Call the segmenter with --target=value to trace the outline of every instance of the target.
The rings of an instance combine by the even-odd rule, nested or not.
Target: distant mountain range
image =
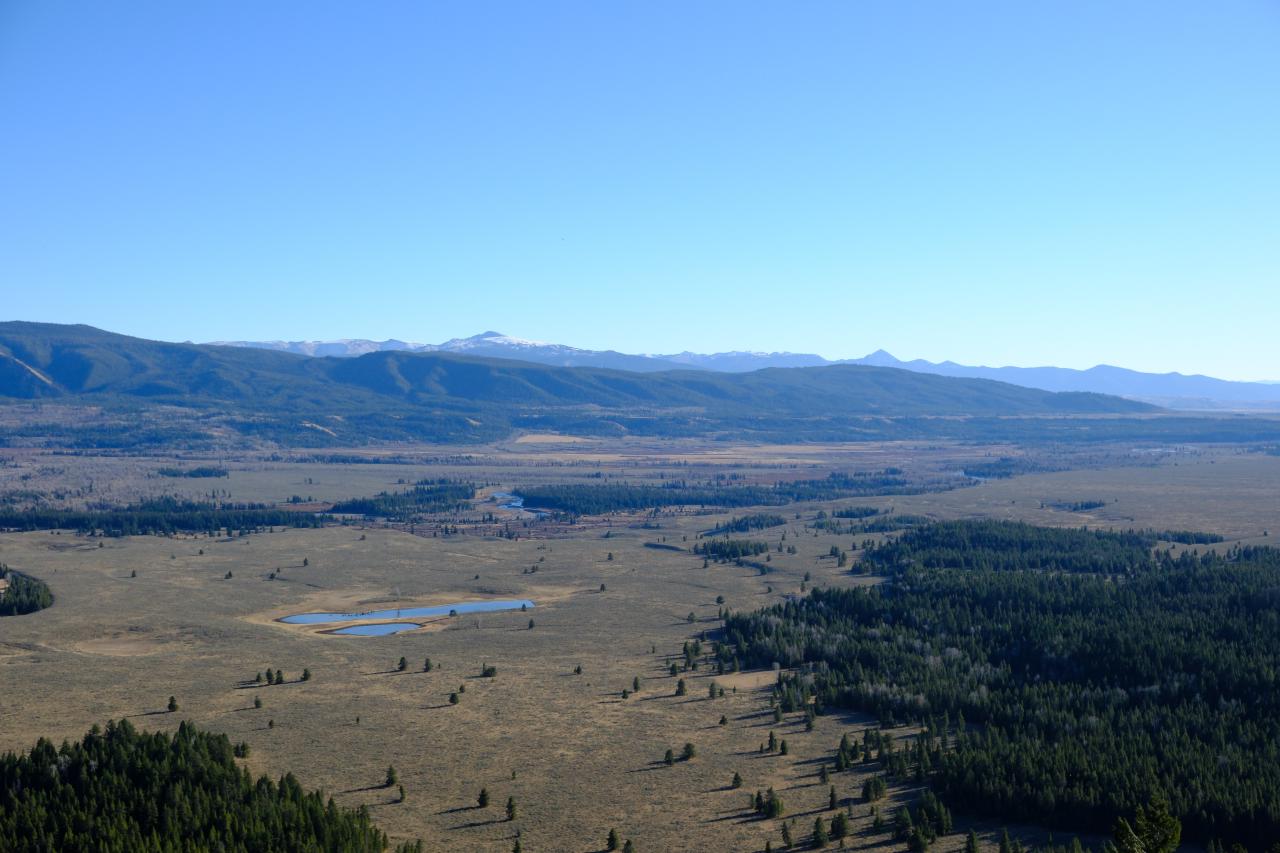
[[[949,377],[988,379],[1052,392],[1082,392],[1115,395],[1180,410],[1280,410],[1280,382],[1238,382],[1197,375],[1146,373],[1102,364],[1086,370],[1054,367],[1000,367],[968,366],[949,361],[935,363],[919,359],[904,362],[880,349],[861,359],[829,360],[815,354],[779,352],[731,352],[703,354],[689,352],[661,355],[643,355],[581,349],[564,345],[525,340],[490,331],[466,338],[456,338],[437,345],[413,343],[396,340],[376,341],[356,339],[333,341],[218,342],[222,345],[267,349],[313,356],[357,357],[374,352],[447,352],[489,358],[504,358],[565,367],[596,367],[639,372],[657,372],[678,369],[694,369],[733,373],[748,372],[769,368],[793,368],[847,365],[886,367]]]
[[[577,358],[567,347],[557,352],[540,343],[482,340],[459,352],[460,343],[430,351],[382,350],[344,358],[318,357],[246,347],[159,342],[119,335],[86,326],[0,322],[0,398],[62,404],[35,407],[36,418],[0,432],[0,445],[49,434],[40,417],[63,418],[68,406],[89,406],[51,433],[82,447],[218,446],[231,441],[301,446],[356,445],[374,441],[482,442],[503,438],[521,429],[586,435],[701,436],[771,440],[853,440],[882,438],[1032,436],[1038,440],[1093,440],[1102,434],[1183,435],[1189,425],[1168,420],[1156,407],[1118,397],[1087,393],[1055,393],[982,379],[943,377],[875,366],[837,365],[731,373],[688,368],[646,372],[534,363],[527,356]],[[1219,435],[1223,426],[1201,417],[1190,429]],[[496,345],[505,355],[524,354],[527,360],[484,358]],[[596,353],[600,357],[650,360],[642,356]],[[1244,425],[1250,438],[1258,434],[1256,425]],[[1263,424],[1267,437],[1280,428]],[[1164,418],[1156,428],[1148,417]]]

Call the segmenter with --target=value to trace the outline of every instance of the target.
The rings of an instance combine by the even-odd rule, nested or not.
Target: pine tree
[[[731,789],[738,789],[742,787],[743,781],[739,773],[735,771],[730,785]]]
[[[485,808],[489,805],[490,797],[489,793],[486,788],[482,787],[477,798],[479,808]]]
[[[619,838],[616,829],[611,828],[608,834],[606,842],[606,851],[614,851],[619,849]]]
[[[404,672],[407,668],[407,659],[402,656],[399,660],[397,666],[397,671]]]
[[[965,846],[965,853],[979,853],[979,847],[976,833],[971,829],[967,835]]]
[[[826,847],[829,841],[829,837],[827,829],[822,818],[818,817],[815,821],[813,835],[813,843],[815,848],[821,848]]]
[[[508,821],[514,821],[517,816],[517,808],[516,803],[513,797],[509,797],[506,804],[506,815]]]
[[[178,711],[178,704],[175,697],[171,696],[168,701],[167,708],[170,713]]]

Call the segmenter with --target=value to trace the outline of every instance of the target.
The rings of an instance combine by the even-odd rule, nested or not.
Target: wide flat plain
[[[1204,530],[1263,544],[1280,531],[1280,459],[1225,449],[1143,463],[1027,475],[942,493],[799,505],[779,510],[790,523],[752,535],[776,545],[783,532],[798,554],[772,554],[768,575],[648,544],[689,548],[697,534],[730,515],[664,514],[642,530],[639,517],[621,517],[542,538],[412,535],[402,530],[348,526],[225,537],[96,539],[48,532],[0,535],[0,561],[49,582],[57,599],[48,611],[0,620],[0,749],[26,749],[37,737],[76,738],[96,722],[127,717],[141,727],[172,729],[183,718],[250,744],[249,768],[274,775],[292,771],[307,787],[322,787],[344,805],[369,805],[376,821],[396,838],[421,838],[429,850],[509,851],[519,829],[524,850],[601,850],[610,827],[645,850],[758,850],[780,839],[778,821],[760,821],[745,807],[748,794],[773,785],[783,797],[798,838],[808,834],[816,816],[831,817],[817,771],[844,733],[856,738],[873,720],[845,713],[819,717],[811,733],[797,714],[775,724],[768,703],[769,671],[715,677],[704,668],[684,674],[689,693],[679,698],[667,669],[685,641],[715,629],[719,595],[733,609],[755,609],[811,586],[874,583],[837,567],[828,550],[851,545],[849,535],[816,534],[804,526],[819,509],[857,502],[943,518],[978,516],[1023,518],[1037,523]],[[565,469],[522,459],[518,465],[264,465],[209,484],[266,500],[280,500],[308,485],[328,499],[395,488],[397,479],[461,474],[497,485],[568,480]],[[534,610],[436,619],[422,630],[388,637],[342,637],[274,620],[303,611],[383,608],[487,598],[530,598]],[[887,832],[874,832],[860,788],[876,767],[832,776],[841,804],[854,810],[853,848],[901,849]],[[779,449],[749,448],[736,457],[717,447],[717,466],[756,477],[761,456],[778,465]],[[771,729],[788,740],[788,756],[758,753]],[[287,683],[275,686],[244,684],[268,668],[283,670]],[[667,767],[662,754],[694,743],[696,758]],[[1052,507],[1095,498],[1109,503],[1085,514]],[[398,772],[407,800],[381,785],[389,764]],[[998,824],[975,823],[986,844],[993,844]],[[816,467],[847,465],[853,449],[841,458],[819,457]],[[959,850],[964,835],[956,833],[934,849]],[[712,679],[727,689],[724,699],[707,698]],[[636,675],[643,681],[638,695],[620,697]],[[517,819],[504,819],[508,795],[518,803]],[[913,792],[894,788],[884,811]],[[475,807],[481,786],[492,795],[488,809]],[[163,711],[170,694],[180,703],[177,714]],[[728,789],[735,771],[744,777],[742,790]],[[497,667],[495,678],[479,677],[485,664]],[[1015,833],[1044,839],[1033,827]],[[604,461],[579,464],[589,473]]]

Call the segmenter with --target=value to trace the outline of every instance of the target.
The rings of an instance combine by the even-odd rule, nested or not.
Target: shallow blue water
[[[416,623],[394,622],[352,626],[334,630],[332,633],[336,634],[366,636],[383,636],[416,629],[423,627]]]
[[[291,624],[324,624],[328,623],[383,619],[415,618],[450,615],[452,611],[459,615],[482,612],[499,612],[524,608],[532,609],[536,606],[531,600],[487,600],[423,607],[414,607],[351,613],[307,613],[288,616],[278,621]]]

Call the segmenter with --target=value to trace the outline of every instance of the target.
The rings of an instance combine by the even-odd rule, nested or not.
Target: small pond
[[[490,612],[496,612],[535,608],[534,601],[519,599],[515,600],[485,600],[421,607],[410,607],[351,613],[324,612],[297,614],[284,617],[278,621],[291,624],[321,624],[386,619],[416,618]]]
[[[384,636],[417,629],[423,626],[416,623],[400,622],[370,624],[351,626],[337,629],[331,632],[335,634],[363,636]]]

